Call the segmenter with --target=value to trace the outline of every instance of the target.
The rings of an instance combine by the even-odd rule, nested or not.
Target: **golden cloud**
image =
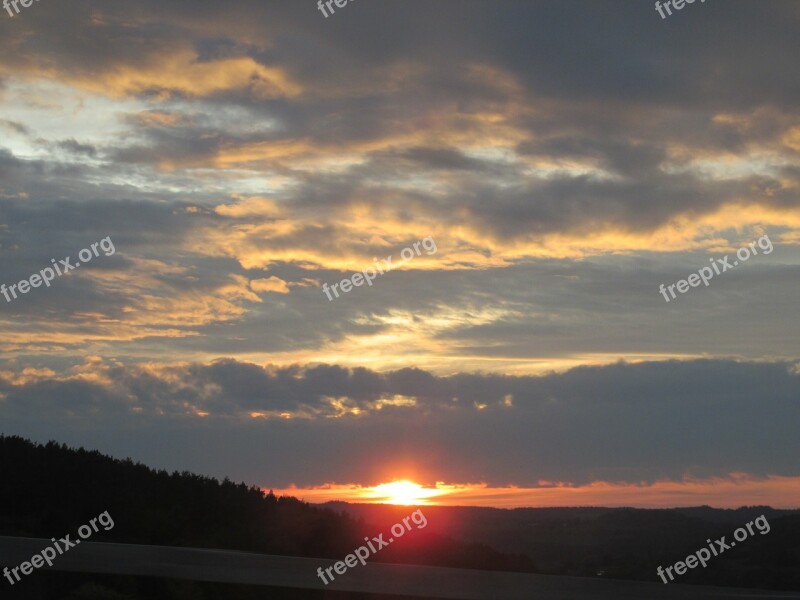
[[[250,283],[251,289],[256,292],[271,292],[283,294],[289,294],[290,290],[287,282],[275,276],[268,277],[270,278],[253,280]]]

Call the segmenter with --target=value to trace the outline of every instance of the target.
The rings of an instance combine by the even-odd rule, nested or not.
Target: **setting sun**
[[[426,504],[426,499],[435,496],[440,495],[442,492],[436,489],[426,488],[418,484],[405,480],[401,480],[377,485],[369,490],[369,494],[373,501],[385,502],[390,504],[407,505]]]

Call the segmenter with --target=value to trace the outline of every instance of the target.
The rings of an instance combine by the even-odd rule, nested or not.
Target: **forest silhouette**
[[[341,559],[363,543],[363,538],[382,532],[374,525],[324,507],[316,507],[292,497],[278,497],[254,486],[182,472],[155,470],[129,459],[119,460],[81,448],[76,450],[55,442],[37,444],[16,436],[2,436],[0,446],[0,535],[49,538],[75,532],[89,518],[108,510],[115,520],[115,528],[95,534],[90,541],[236,550],[297,557]],[[366,598],[371,596],[309,590],[284,590],[139,577],[118,577],[38,571],[13,588],[3,586],[11,597],[79,600],[224,599],[277,598]],[[533,560],[501,553],[483,544],[457,542],[445,536],[417,528],[400,543],[392,545],[370,560],[377,562],[403,563],[510,571],[534,571]]]

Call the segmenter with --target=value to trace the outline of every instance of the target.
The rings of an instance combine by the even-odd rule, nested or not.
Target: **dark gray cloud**
[[[329,480],[369,482],[378,468],[404,455],[428,477],[449,481],[484,481],[496,485],[534,485],[540,480],[585,483],[594,480],[637,482],[668,478],[726,476],[732,472],[800,476],[795,458],[800,447],[794,428],[800,413],[800,377],[792,364],[699,360],[583,367],[541,377],[461,374],[441,378],[415,368],[384,373],[333,366],[264,368],[225,359],[211,363],[148,369],[100,365],[83,369],[83,379],[62,380],[48,375],[23,384],[0,378],[0,409],[5,432],[22,432],[40,439],[53,435],[94,445],[171,468],[193,468],[221,473],[233,467],[235,476],[272,485],[311,484]],[[380,401],[399,397],[416,400],[416,405],[377,406]],[[191,452],[168,453],[173,444],[187,443],[193,437]],[[122,444],[110,443],[108,428],[121,434]],[[272,419],[250,418],[251,413],[271,413]],[[282,411],[296,416],[290,421],[276,416]],[[362,410],[361,414],[342,414],[342,408]],[[147,437],[158,431],[164,438],[157,441]]]
[[[29,135],[30,131],[26,126],[22,124],[17,122],[4,119],[0,119],[0,127],[2,127],[17,133],[24,135]]]
[[[83,144],[74,139],[66,139],[68,140],[63,140],[57,143],[57,147],[73,154],[84,155],[91,157],[95,157],[97,154],[97,149],[90,144]]]

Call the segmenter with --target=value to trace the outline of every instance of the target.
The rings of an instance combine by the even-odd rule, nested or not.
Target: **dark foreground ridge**
[[[604,579],[596,579],[386,564],[368,564],[350,577],[339,579],[327,588],[331,592],[351,592],[377,594],[391,593],[396,596],[461,600],[600,600],[732,600],[748,598],[765,600],[800,599],[800,593],[732,589],[680,585],[666,586],[650,583]],[[225,551],[93,543],[83,545],[66,560],[58,563],[57,569],[73,571],[168,577],[241,584],[277,586],[307,590],[321,590],[324,585],[311,574],[318,565],[330,566],[335,562]],[[25,538],[0,538],[0,561],[16,562],[36,551],[48,541]]]

